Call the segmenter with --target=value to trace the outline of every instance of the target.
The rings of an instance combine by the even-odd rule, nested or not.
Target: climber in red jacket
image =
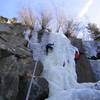
[[[80,54],[77,50],[75,53],[75,61],[77,64],[77,60],[80,58]]]

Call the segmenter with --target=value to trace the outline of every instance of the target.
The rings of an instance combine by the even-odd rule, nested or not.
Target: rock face
[[[25,40],[23,35],[22,34],[26,27],[21,25],[6,24],[0,23],[0,98],[1,98],[0,100],[25,100],[26,92],[30,82],[36,61],[33,60],[31,52],[30,52],[26,46],[27,45],[27,41]],[[34,96],[35,100],[42,100],[48,96],[48,83],[45,79],[40,77],[42,70],[43,72],[43,67],[41,63],[39,62],[38,62],[35,74],[35,78],[32,86],[32,90],[30,96],[30,100],[34,100],[33,99]],[[21,92],[23,91],[26,91],[25,93]],[[38,95],[35,95],[36,94]]]
[[[35,77],[33,82],[32,85],[32,86],[29,98],[28,100],[45,100],[43,99],[48,97],[49,88],[48,90],[48,82],[42,77]],[[20,82],[19,88],[19,92],[17,96],[17,99],[15,100],[25,100],[27,93],[30,81],[30,78],[26,77],[22,77],[24,76],[20,77],[20,81],[19,84]]]
[[[88,57],[88,59],[91,65],[91,67],[93,71],[94,76],[97,82],[98,81],[100,80],[100,41],[84,41],[83,44],[84,42],[84,46],[86,53],[86,54]],[[87,44],[88,44],[88,45],[87,46]]]
[[[83,47],[82,40],[80,39],[71,39],[72,44],[78,48],[80,52],[81,55],[79,60],[77,61],[76,66],[77,78],[79,79],[77,81],[81,83],[82,82],[95,82],[95,79],[93,75],[93,72],[92,72],[90,63],[87,57],[86,56],[85,51]]]

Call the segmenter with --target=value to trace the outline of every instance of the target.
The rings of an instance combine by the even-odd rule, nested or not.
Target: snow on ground
[[[62,91],[61,91],[57,93],[53,96],[51,96],[47,99],[45,100],[100,100],[100,92],[96,90],[88,89],[68,89],[70,90]]]
[[[33,52],[33,56],[34,60],[36,58],[42,62],[44,66],[44,68],[42,76],[46,78],[49,83],[49,97],[45,100],[100,100],[100,82],[94,83],[83,83],[81,84],[77,83],[77,77],[75,69],[75,65],[74,58],[75,50],[68,39],[62,34],[56,33],[55,34],[51,33],[50,34],[46,33],[45,33],[42,39],[41,43],[32,43],[32,40],[29,41],[30,48],[31,48]],[[46,55],[46,48],[47,44],[55,44],[51,46],[53,49],[48,50],[48,52]],[[38,57],[35,57],[36,56]]]

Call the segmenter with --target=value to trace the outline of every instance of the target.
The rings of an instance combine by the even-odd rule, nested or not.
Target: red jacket
[[[75,59],[79,59],[80,57],[80,53],[75,53]]]

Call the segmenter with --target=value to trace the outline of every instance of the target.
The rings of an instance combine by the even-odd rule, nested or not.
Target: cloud
[[[88,13],[89,9],[92,5],[93,4],[93,0],[88,0],[88,1],[85,6],[80,12],[78,16],[79,19],[81,19]]]

